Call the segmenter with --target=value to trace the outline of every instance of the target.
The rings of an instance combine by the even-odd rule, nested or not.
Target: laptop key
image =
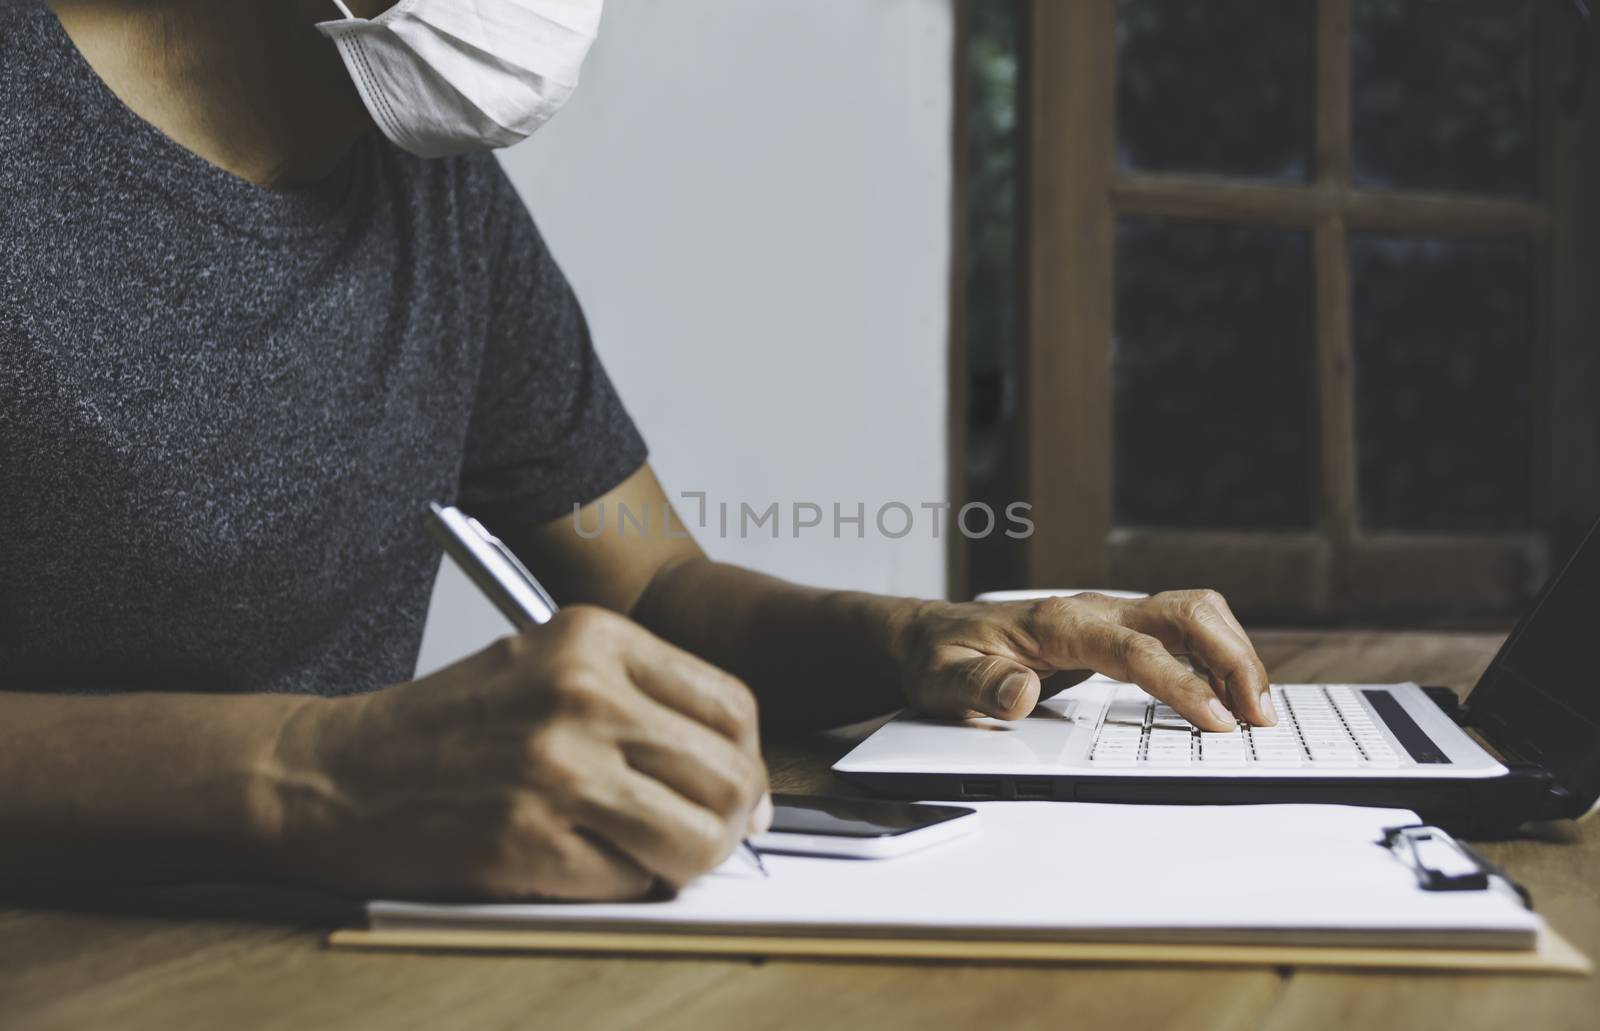
[[[1108,707],[1104,722],[1107,727],[1115,725],[1122,726],[1143,727],[1149,703],[1130,701],[1115,701]]]
[[[1242,734],[1234,733],[1214,733],[1206,732],[1199,735],[1202,752],[1229,752],[1244,753],[1248,743]]]

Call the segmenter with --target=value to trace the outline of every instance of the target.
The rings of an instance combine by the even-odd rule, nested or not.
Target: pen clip
[[[558,609],[554,600],[516,555],[478,521],[454,507],[430,503],[425,518],[427,531],[463,572],[520,632],[548,622]]]
[[[518,558],[498,537],[493,534],[475,517],[466,516],[466,522],[470,529],[474,532],[503,559],[552,614],[557,611],[558,606],[542,585]]]
[[[1493,878],[1497,878],[1515,891],[1524,906],[1532,909],[1531,894],[1502,868],[1469,846],[1437,828],[1419,824],[1385,829],[1379,843],[1412,868],[1422,889],[1431,891],[1487,890]]]

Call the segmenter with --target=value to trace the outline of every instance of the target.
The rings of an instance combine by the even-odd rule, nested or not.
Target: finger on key
[[[1221,614],[1218,594],[1209,590],[1163,594],[1143,604],[1129,605],[1123,612],[1123,621],[1132,629],[1155,637],[1171,650],[1191,655],[1204,666],[1215,691],[1238,718],[1256,725],[1273,725],[1276,721],[1269,698],[1262,700],[1268,686],[1266,672],[1248,639],[1240,635]]]
[[[1156,637],[1108,622],[1086,633],[1082,646],[1092,666],[1116,679],[1132,682],[1166,703],[1203,731],[1224,732],[1237,729],[1237,722],[1224,703],[1206,682],[1174,657]]]
[[[1264,679],[1263,688],[1258,696],[1260,712],[1269,719],[1266,725],[1276,725],[1277,712],[1271,696],[1270,677],[1266,672],[1264,664],[1256,653],[1248,635],[1237,618],[1223,595],[1218,592],[1213,600],[1218,611],[1233,630],[1250,648],[1256,662],[1261,665]]]

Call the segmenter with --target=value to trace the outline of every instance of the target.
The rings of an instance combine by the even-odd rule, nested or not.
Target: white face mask
[[[317,24],[319,31],[333,39],[369,113],[385,135],[399,147],[426,158],[508,146],[526,138],[554,114],[577,87],[580,67],[597,33],[603,0],[402,0],[374,19],[355,18],[341,0],[334,0],[347,18]]]

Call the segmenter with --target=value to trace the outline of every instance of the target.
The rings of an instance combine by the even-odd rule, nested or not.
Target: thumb
[[[1037,673],[1022,664],[998,656],[978,655],[949,662],[935,669],[924,687],[921,707],[931,712],[947,715],[965,715],[975,712],[1002,719],[1011,720],[1022,718],[1033,710],[1039,700],[1041,684]]]

